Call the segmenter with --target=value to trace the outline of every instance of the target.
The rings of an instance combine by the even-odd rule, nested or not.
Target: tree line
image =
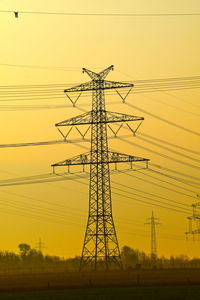
[[[15,253],[10,251],[0,251],[0,269],[13,268],[40,268],[57,267],[55,268],[63,267],[70,270],[79,270],[80,257],[77,256],[73,258],[65,258],[57,256],[45,255],[40,251],[31,247],[29,244],[23,243],[18,245],[19,253]],[[152,257],[144,252],[137,249],[132,248],[128,246],[123,246],[121,250],[121,256],[124,270],[155,268],[200,268],[200,258],[192,258],[192,259],[185,255],[171,256],[168,258],[164,256],[160,257]]]

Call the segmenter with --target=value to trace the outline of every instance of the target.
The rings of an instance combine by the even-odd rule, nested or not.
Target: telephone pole
[[[157,248],[156,231],[156,226],[160,224],[160,223],[156,221],[160,219],[154,217],[154,213],[152,210],[152,214],[151,218],[146,219],[150,222],[145,223],[146,225],[150,225],[151,227],[151,260],[154,261],[157,259]]]
[[[90,151],[66,160],[53,164],[53,168],[60,166],[69,168],[71,166],[83,165],[83,172],[86,165],[90,165],[89,200],[89,212],[81,258],[80,269],[91,268],[95,270],[103,268],[107,270],[114,267],[122,268],[120,252],[112,212],[110,173],[110,164],[125,163],[129,162],[132,168],[133,163],[138,162],[144,162],[148,168],[148,159],[137,157],[108,150],[108,145],[107,130],[110,129],[117,136],[118,131],[115,133],[111,127],[111,123],[121,122],[127,125],[134,135],[144,118],[120,113],[112,112],[106,110],[104,90],[109,90],[114,89],[124,101],[132,88],[133,84],[121,82],[107,81],[105,78],[113,68],[113,65],[100,72],[96,73],[85,68],[81,69],[91,78],[91,81],[64,90],[64,91],[74,107],[82,92],[92,91],[92,110],[88,112],[56,124],[56,126],[66,141],[66,139],[74,126],[80,132],[77,128],[78,125],[88,125],[89,127],[84,134],[80,133],[83,138],[90,128],[91,132],[91,142]],[[134,131],[127,122],[136,121],[140,123]],[[129,88],[126,96],[122,97],[118,90],[121,88]],[[67,126],[71,127],[65,135],[61,130],[63,126]],[[73,101],[69,94],[70,94],[78,94],[77,98]]]

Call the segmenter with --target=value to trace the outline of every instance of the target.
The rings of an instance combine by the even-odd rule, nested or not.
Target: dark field
[[[8,291],[23,291],[46,290],[71,289],[94,288],[130,287],[138,286],[152,286],[177,285],[175,286],[184,285],[200,285],[200,269],[170,269],[154,270],[151,269],[147,270],[142,270],[138,271],[134,270],[130,271],[100,272],[65,272],[37,273],[33,272],[16,274],[5,274],[0,275],[0,292]]]
[[[3,300],[94,300],[133,300],[187,300],[195,300],[200,299],[200,286],[167,286],[165,287],[142,287],[124,288],[90,289],[62,290],[58,290],[33,292],[26,292],[0,293],[0,299]]]
[[[105,300],[110,299],[114,299],[155,300],[159,299],[163,300],[167,299],[190,300],[200,299],[200,269],[175,269],[151,270],[107,272],[65,272],[37,273],[33,272],[21,274],[5,274],[0,275],[0,300],[48,300],[81,299],[88,300],[93,299],[97,300],[100,299]]]

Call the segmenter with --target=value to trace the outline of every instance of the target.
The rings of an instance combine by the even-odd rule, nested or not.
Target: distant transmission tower
[[[151,227],[151,259],[154,260],[157,258],[157,249],[156,232],[156,226],[160,224],[160,223],[156,221],[160,219],[154,217],[154,214],[152,210],[152,214],[151,218],[146,219],[150,222],[145,223],[146,225],[150,225]]]
[[[127,125],[134,135],[144,118],[114,112],[106,111],[105,102],[104,90],[109,89],[115,89],[124,102],[134,84],[119,82],[107,81],[105,79],[109,72],[114,69],[112,65],[104,70],[98,73],[83,68],[83,72],[87,73],[92,80],[80,85],[63,90],[74,106],[83,91],[92,91],[92,110],[88,112],[56,124],[56,126],[64,138],[66,140],[73,127],[78,131],[83,139],[90,128],[91,132],[91,147],[89,152],[71,158],[52,165],[54,169],[57,166],[72,166],[83,165],[83,170],[86,165],[90,165],[89,203],[89,212],[83,247],[82,252],[80,268],[81,270],[87,266],[95,270],[103,268],[108,269],[112,266],[122,268],[119,246],[113,219],[112,212],[110,177],[110,173],[109,164],[125,163],[129,162],[131,165],[135,162],[145,162],[148,168],[148,159],[133,156],[110,151],[108,149],[107,129],[109,129],[116,136],[123,124]],[[138,127],[134,130],[126,123],[129,121],[139,121]],[[124,98],[117,90],[117,88],[128,88],[129,90]],[[116,132],[111,127],[111,123],[123,122]],[[76,127],[79,125],[89,125],[88,129],[83,133]],[[72,126],[65,135],[61,130],[63,126]],[[73,101],[69,94],[70,93],[77,95],[77,98]]]
[[[45,245],[42,241],[40,237],[38,241],[36,244],[36,248],[37,248],[39,252],[42,252],[42,249],[45,248]]]
[[[193,211],[192,216],[190,216],[188,217],[189,225],[189,231],[185,233],[186,235],[186,239],[188,239],[188,235],[192,235],[193,236],[193,240],[195,240],[195,236],[197,236],[199,240],[200,236],[200,202],[199,202],[192,204],[192,206]],[[196,196],[199,197],[199,196],[200,195]]]

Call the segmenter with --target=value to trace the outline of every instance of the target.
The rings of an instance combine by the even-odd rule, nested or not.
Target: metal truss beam
[[[87,91],[91,91],[102,90],[111,89],[128,88],[132,87],[135,85],[128,83],[122,82],[108,81],[102,80],[98,80],[99,86],[95,85],[94,82],[95,82],[93,79],[92,81],[81,84],[74,87],[70,88],[64,90],[64,93],[69,93]]]
[[[53,164],[52,163],[52,167],[61,166],[82,165],[101,164],[102,164],[102,162],[97,160],[92,160],[91,158],[91,154],[90,152],[86,152],[86,153],[81,154],[72,158]],[[130,155],[120,153],[116,152],[107,151],[106,155],[107,157],[107,163],[120,163],[137,162],[141,161],[146,162],[150,161],[147,159]]]
[[[54,125],[57,127],[60,126],[66,126],[81,125],[96,124],[94,123],[98,121],[94,119],[93,114],[95,114],[96,113],[92,111],[90,112],[84,113],[75,117],[65,120]],[[104,123],[122,122],[137,121],[141,121],[145,119],[142,117],[134,116],[126,114],[117,113],[117,112],[106,111],[103,113],[106,113],[106,120],[100,120],[97,122]]]

